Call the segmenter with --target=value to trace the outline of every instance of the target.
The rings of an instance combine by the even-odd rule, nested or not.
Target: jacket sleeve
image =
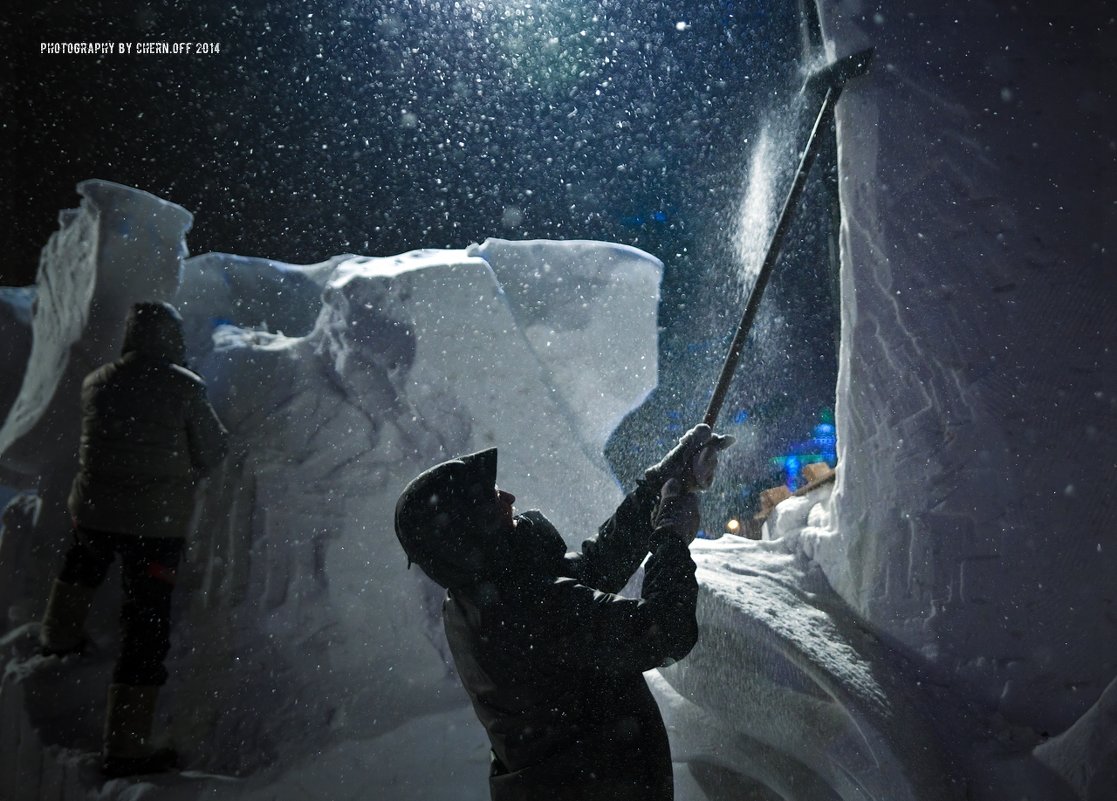
[[[600,526],[596,536],[583,542],[581,553],[568,553],[561,574],[575,579],[582,584],[607,593],[614,593],[623,588],[648,553],[652,532],[651,518],[658,499],[658,492],[641,480],[633,492],[629,493],[612,516]]]
[[[192,464],[201,476],[209,474],[222,460],[228,451],[228,433],[207,398],[204,384],[200,380],[194,383],[186,416],[186,427]]]
[[[696,613],[698,591],[693,561],[684,537],[662,527],[654,535],[656,547],[646,565],[641,599],[632,599],[596,590],[569,578],[557,580],[553,592],[566,594],[564,606],[569,610],[557,650],[572,666],[589,664],[606,672],[641,672],[682,659],[693,648],[698,636]]]

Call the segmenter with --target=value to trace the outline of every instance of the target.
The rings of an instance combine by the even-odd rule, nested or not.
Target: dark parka
[[[687,548],[688,532],[674,532],[669,523],[653,531],[651,520],[659,493],[642,483],[578,553],[567,553],[562,538],[540,512],[521,514],[499,571],[466,586],[452,586],[444,604],[444,626],[460,677],[490,738],[493,755],[490,789],[493,801],[668,801],[673,798],[672,766],[666,730],[642,672],[683,658],[697,641],[695,567]],[[640,599],[612,594],[620,591],[650,550]],[[693,495],[678,500],[694,504]]]
[[[69,496],[69,510],[77,524],[90,529],[150,537],[184,537],[192,516],[197,480],[217,466],[226,452],[228,435],[207,399],[203,379],[183,366],[185,351],[181,320],[172,306],[159,303],[136,304],[128,318],[122,357],[90,373],[83,382],[80,466]]]

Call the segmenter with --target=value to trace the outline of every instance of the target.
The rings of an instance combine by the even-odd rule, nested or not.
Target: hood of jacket
[[[144,302],[135,304],[127,317],[122,354],[136,353],[156,359],[184,365],[186,352],[182,318],[172,304],[162,302]]]
[[[434,581],[444,587],[461,586],[481,580],[492,572],[492,562],[487,541],[488,525],[495,511],[495,482],[497,466],[497,449],[490,449],[458,457],[430,468],[411,481],[400,496],[395,509],[395,531],[410,563],[416,563]]]
[[[459,588],[485,583],[514,583],[530,575],[556,569],[565,553],[565,543],[552,524],[539,512],[529,512],[516,516],[516,526],[507,532],[493,525],[496,509],[495,483],[497,468],[497,449],[492,448],[444,462],[421,474],[406,487],[396,506],[395,519],[396,534],[410,562],[417,564],[433,581],[446,588]]]

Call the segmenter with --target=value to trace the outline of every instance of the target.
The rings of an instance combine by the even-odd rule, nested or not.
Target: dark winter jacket
[[[184,360],[182,327],[176,311],[166,304],[137,304],[128,320],[122,357],[88,374],[82,385],[82,427],[79,471],[72,485],[68,508],[77,523],[90,529],[152,537],[185,537],[193,511],[196,482],[219,463],[227,450],[227,434],[207,399],[203,379],[179,364]]]
[[[664,723],[641,673],[684,657],[697,640],[695,567],[684,538],[663,527],[653,533],[650,520],[657,498],[654,490],[641,484],[578,553],[566,554],[562,538],[538,511],[520,515],[513,537],[517,544],[504,561],[509,569],[488,581],[450,591],[444,605],[444,625],[459,674],[491,741],[493,759],[490,786],[493,801],[668,801],[673,798],[671,758]],[[616,596],[651,549],[640,599]]]

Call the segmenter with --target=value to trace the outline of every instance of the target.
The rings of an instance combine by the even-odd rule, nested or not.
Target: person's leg
[[[167,672],[163,664],[170,647],[170,613],[176,573],[184,545],[182,538],[129,537],[121,543],[123,586],[123,602],[121,610],[122,643],[120,656],[113,677],[114,683],[161,686],[166,682]]]
[[[96,590],[103,581],[114,558],[113,535],[75,527],[72,542],[65,555],[61,572],[52,584],[45,612],[41,622],[39,638],[43,653],[49,655],[63,655],[81,650],[87,640],[83,629]]]
[[[110,689],[106,717],[103,762],[103,772],[116,776],[165,770],[175,766],[177,758],[171,749],[152,750],[149,741],[159,688],[165,683],[168,674],[162,662],[169,650],[171,601],[177,567],[183,550],[183,539],[121,537],[119,544],[123,563],[122,568],[124,597],[121,612],[122,637],[121,650]]]

